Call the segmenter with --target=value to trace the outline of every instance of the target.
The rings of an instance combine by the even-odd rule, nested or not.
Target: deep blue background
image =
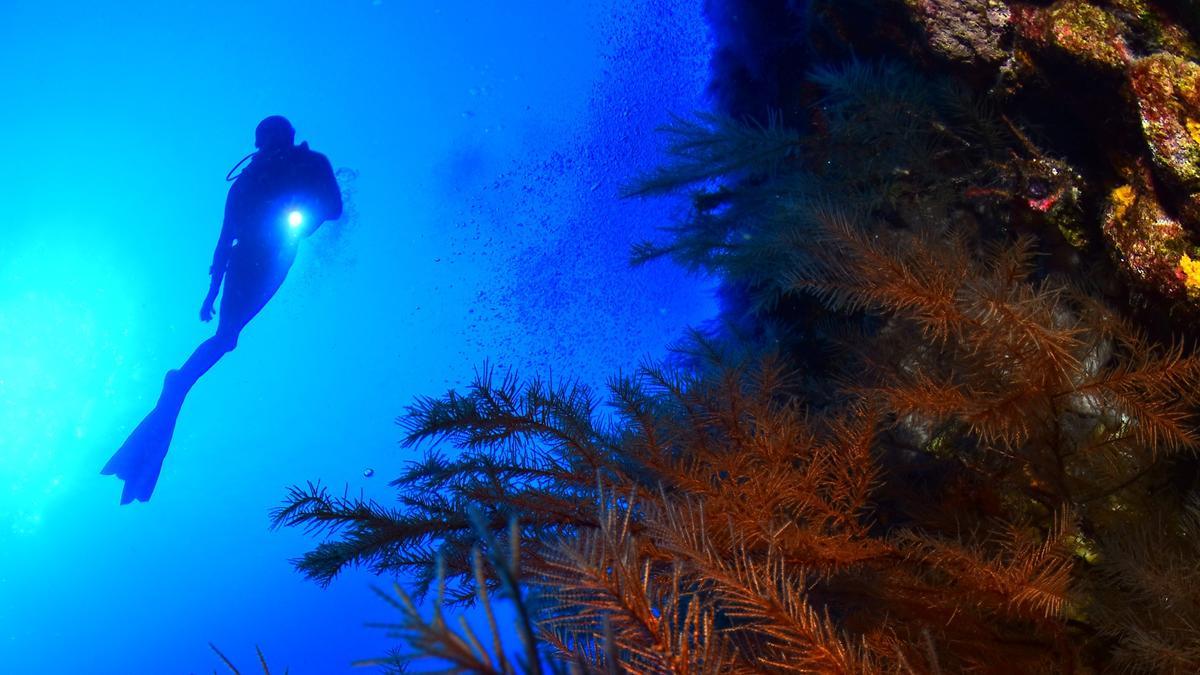
[[[595,382],[663,348],[714,311],[706,288],[666,263],[630,270],[628,245],[674,219],[681,204],[619,200],[619,188],[661,159],[657,125],[701,106],[708,40],[697,1],[630,0],[423,3],[382,0],[123,2],[9,0],[0,5],[0,431],[0,670],[16,673],[209,673],[219,664],[205,644],[213,640],[247,672],[254,672],[253,646],[261,645],[274,668],[299,674],[348,672],[351,659],[382,655],[390,645],[362,622],[392,618],[368,590],[369,574],[346,575],[326,591],[300,579],[287,562],[314,544],[297,532],[269,532],[267,516],[291,484],[311,479],[389,499],[386,483],[405,459],[393,419],[413,397],[460,386],[485,359],[529,373],[549,370]],[[254,125],[267,114],[291,117],[301,139],[328,155],[352,192],[347,216],[308,241],[287,284],[243,334],[239,347],[200,382],[184,407],[158,488],[151,503],[117,507],[120,483],[96,472],[156,398],[164,371],[179,364],[214,328],[197,320],[227,186],[224,172],[252,147]]]

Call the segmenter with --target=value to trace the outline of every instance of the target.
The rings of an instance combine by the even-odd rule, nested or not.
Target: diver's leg
[[[247,310],[255,279],[255,266],[249,262],[245,252],[235,245],[226,274],[220,305],[217,331],[213,336],[200,344],[178,370],[169,371],[164,386],[164,398],[170,390],[180,397],[185,396],[195,383],[227,353],[236,347],[238,336],[248,320]]]
[[[164,384],[163,397],[173,396],[182,400],[198,380],[226,354],[236,347],[239,334],[246,322],[245,312],[246,300],[243,288],[227,283],[225,293],[221,301],[221,308],[217,330],[215,334],[200,344],[178,370],[169,371]]]
[[[180,369],[169,371],[165,379],[162,393],[155,407],[136,428],[100,472],[115,475],[125,481],[121,499],[122,504],[136,500],[147,501],[152,494],[171,441],[176,420],[187,392],[222,356],[235,348],[241,330],[265,305],[279,288],[291,264],[265,268],[255,265],[247,265],[244,257],[238,265],[235,254],[226,279],[225,292],[221,300],[220,317],[216,334],[199,345]]]
[[[203,342],[197,347],[180,369],[169,372],[164,384],[163,397],[168,396],[168,392],[180,398],[184,397],[201,377],[227,353],[235,348],[241,327],[228,326],[223,324],[218,326],[216,334]]]
[[[177,391],[180,397],[185,396],[192,386],[227,353],[236,347],[240,333],[251,319],[259,313],[280,287],[291,265],[265,265],[258,261],[253,265],[237,259],[230,268],[221,302],[218,328],[216,334],[201,344],[179,370],[169,373],[164,388],[165,397],[169,388]]]
[[[135,500],[147,501],[152,494],[169,448],[177,419],[187,392],[198,377],[215,363],[226,350],[223,349],[225,336],[219,327],[217,335],[201,344],[187,361],[183,371],[172,370],[167,373],[161,394],[155,406],[130,434],[122,445],[101,470],[102,474],[115,475],[125,482],[121,498],[122,505]]]
[[[104,467],[100,473],[115,475],[125,481],[121,499],[122,505],[136,500],[147,501],[155,487],[163,462],[168,451],[176,422],[186,395],[195,382],[225,354],[236,346],[238,333],[245,324],[237,318],[243,315],[238,308],[241,298],[235,294],[226,296],[222,303],[222,316],[215,335],[201,343],[179,370],[172,370],[167,373],[161,394],[154,408],[133,431]]]

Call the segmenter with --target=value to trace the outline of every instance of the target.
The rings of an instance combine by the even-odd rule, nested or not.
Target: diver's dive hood
[[[243,157],[227,174],[226,178],[227,182],[233,181],[242,174],[233,175],[245,162],[261,152],[270,151],[294,146],[295,134],[294,128],[285,117],[278,115],[272,115],[263,119],[257,126],[255,132],[255,146],[257,150]]]

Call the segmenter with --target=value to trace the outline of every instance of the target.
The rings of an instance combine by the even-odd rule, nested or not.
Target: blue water
[[[677,218],[682,203],[620,200],[619,189],[661,159],[657,125],[703,106],[708,39],[698,2],[626,0],[422,3],[387,0],[124,2],[6,0],[0,7],[0,200],[4,215],[0,230],[0,670],[9,673],[192,673],[221,668],[206,643],[214,642],[246,672],[255,672],[254,645],[261,646],[274,670],[300,674],[352,672],[349,661],[383,654],[393,645],[362,623],[393,618],[367,584],[391,581],[348,573],[325,590],[301,579],[287,562],[316,543],[298,532],[268,530],[268,514],[291,484],[312,480],[389,500],[387,482],[407,458],[393,420],[413,397],[462,385],[484,361],[530,373],[573,374],[593,384],[654,354],[715,312],[707,284],[664,263],[630,270],[628,246]],[[166,369],[177,367],[214,326],[197,320],[227,189],[225,171],[252,148],[254,124],[269,113],[289,116],[301,139],[330,158],[348,192],[347,214],[307,241],[283,289],[243,333],[238,347],[199,382],[184,406],[158,487],[150,503],[118,506],[120,482],[97,471],[155,401]]]

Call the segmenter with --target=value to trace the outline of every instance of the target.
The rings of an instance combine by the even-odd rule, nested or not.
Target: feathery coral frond
[[[446,603],[487,603],[496,590],[514,598],[554,655],[585,672],[1067,672],[1112,666],[1188,672],[1197,664],[1196,521],[1183,513],[1195,486],[1200,359],[1192,346],[1145,334],[1045,254],[1076,226],[1078,204],[1049,215],[1018,195],[998,199],[994,183],[1024,178],[1005,174],[1050,160],[1017,161],[1014,152],[1038,153],[1019,127],[946,86],[894,65],[853,63],[812,72],[806,84],[824,93],[802,129],[748,125],[717,116],[675,123],[674,161],[632,193],[694,189],[689,220],[668,231],[669,241],[636,248],[638,260],[669,254],[688,266],[722,275],[728,289],[740,294],[762,354],[696,335],[672,365],[649,363],[608,383],[609,414],[599,414],[599,396],[569,381],[525,379],[484,366],[465,392],[417,400],[400,419],[407,447],[437,443],[395,479],[398,508],[332,495],[318,484],[294,489],[273,520],[329,537],[297,565],[324,584],[347,565],[365,564],[380,573],[416,572],[419,593],[436,581]],[[487,669],[481,641],[467,630],[454,643],[439,618],[424,623],[408,612],[404,638]],[[429,562],[435,547],[445,556],[443,572]]]

